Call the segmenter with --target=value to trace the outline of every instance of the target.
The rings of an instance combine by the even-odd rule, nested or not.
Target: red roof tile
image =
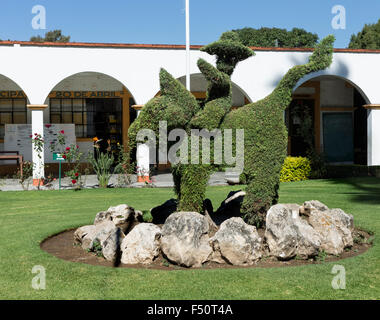
[[[75,42],[60,43],[54,42],[42,42],[20,41],[0,41],[0,46],[8,46],[18,44],[22,46],[62,47],[76,47],[99,48],[131,48],[154,49],[180,49],[182,50],[186,48],[185,45],[163,44],[135,44],[113,43],[97,43]],[[302,52],[311,52],[315,49],[311,48],[290,48],[268,47],[250,47],[255,51],[261,51]],[[333,52],[358,53],[380,53],[380,50],[358,49],[354,49],[336,48]],[[191,49],[196,50],[200,49],[204,45],[191,45]]]

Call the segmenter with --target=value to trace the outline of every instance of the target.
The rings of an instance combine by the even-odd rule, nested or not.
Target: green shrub
[[[284,162],[281,172],[280,177],[280,182],[287,182],[298,181],[309,180],[311,173],[311,163],[309,159],[302,157],[287,157]]]
[[[114,162],[114,158],[113,154],[108,151],[104,153],[100,151],[98,143],[97,145],[96,143],[95,148],[96,155],[90,153],[88,156],[88,160],[91,165],[96,173],[100,188],[107,188],[111,175],[112,166]]]

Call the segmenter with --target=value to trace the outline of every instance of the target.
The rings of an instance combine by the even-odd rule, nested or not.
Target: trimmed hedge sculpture
[[[280,173],[286,156],[288,136],[283,116],[284,112],[291,102],[293,88],[301,78],[310,73],[325,69],[332,63],[333,45],[335,37],[330,34],[317,45],[307,64],[295,66],[289,70],[272,93],[262,100],[244,106],[227,114],[221,128],[244,128],[245,135],[244,172],[247,185],[246,194],[242,206],[243,218],[247,223],[259,225],[264,223],[266,213],[272,205],[277,204]]]
[[[168,131],[179,127],[189,133],[191,129],[244,129],[244,175],[247,180],[247,194],[243,202],[242,211],[243,218],[250,224],[261,224],[269,207],[277,202],[281,167],[286,156],[287,140],[287,133],[283,118],[283,112],[291,102],[292,90],[298,81],[307,74],[327,68],[332,62],[333,43],[335,39],[332,35],[323,39],[309,59],[308,64],[296,66],[289,70],[272,93],[267,97],[259,101],[232,111],[231,84],[230,76],[238,63],[254,54],[252,50],[240,43],[236,34],[232,32],[225,32],[218,41],[204,47],[200,50],[217,56],[217,69],[203,59],[198,59],[198,66],[208,82],[206,102],[202,109],[195,98],[182,84],[162,68],[160,72],[161,96],[153,98],[144,107],[139,117],[134,121],[129,130],[130,143],[131,151],[137,146],[136,137],[139,129],[152,129],[158,137],[159,121],[167,121]],[[205,197],[205,190],[213,165],[180,164],[172,166],[176,194],[179,200],[178,211],[188,211],[203,212],[203,201]]]

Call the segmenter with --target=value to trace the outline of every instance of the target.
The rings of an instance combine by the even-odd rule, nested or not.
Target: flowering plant
[[[32,141],[33,149],[36,151],[39,158],[42,159],[42,155],[44,144],[44,139],[43,139],[41,134],[35,133],[33,137],[33,135],[30,135],[31,141]]]
[[[52,152],[57,152],[61,153],[67,164],[68,164],[69,170],[65,172],[65,175],[70,178],[72,185],[76,187],[77,189],[81,188],[81,182],[80,161],[83,154],[79,149],[79,146],[73,144],[69,146],[71,147],[66,147],[66,142],[64,134],[64,130],[60,130],[57,136],[57,142],[50,145]]]

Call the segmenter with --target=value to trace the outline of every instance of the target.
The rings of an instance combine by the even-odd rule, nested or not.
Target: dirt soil
[[[127,268],[157,269],[162,270],[186,270],[191,269],[185,267],[179,266],[171,263],[161,255],[156,258],[151,265],[126,265],[122,264],[116,265],[108,261],[92,252],[88,252],[82,249],[80,245],[74,243],[74,233],[76,229],[69,229],[46,239],[40,244],[41,249],[61,259],[68,261],[100,266]],[[264,268],[297,266],[315,264],[319,264],[325,262],[337,261],[343,259],[359,255],[367,251],[371,246],[371,235],[364,231],[357,229],[353,231],[354,244],[352,248],[347,249],[339,256],[335,256],[329,255],[316,257],[313,259],[306,260],[294,259],[286,261],[279,261],[273,257],[269,257],[263,258],[255,264],[250,266],[235,266],[227,264],[220,264],[212,262],[205,263],[201,268],[191,268],[192,269],[209,269],[232,268],[251,268],[260,267]],[[264,230],[258,230],[262,238]]]

